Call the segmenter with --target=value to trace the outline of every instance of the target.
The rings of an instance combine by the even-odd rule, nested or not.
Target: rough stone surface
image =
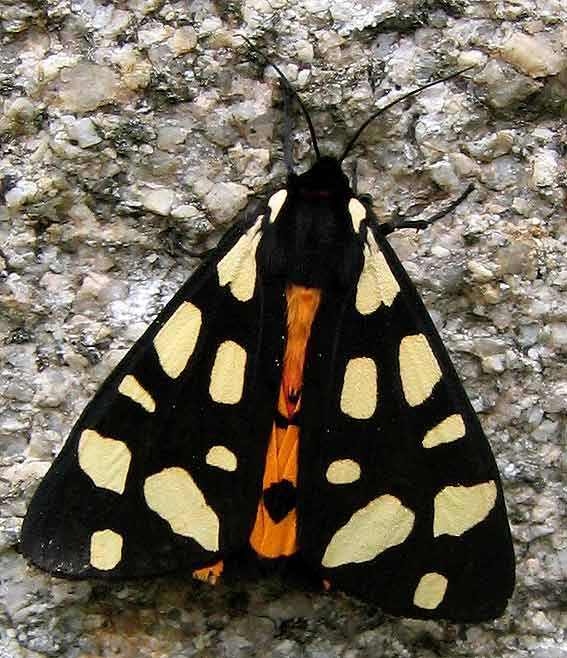
[[[11,0],[0,8],[0,658],[85,658],[115,655],[146,657],[362,658],[369,656],[436,657],[567,658],[566,416],[567,412],[567,226],[565,208],[566,4],[558,0],[363,1],[339,0],[238,0],[234,2],[133,0],[126,3]],[[473,181],[477,190],[451,215],[421,234],[408,231],[391,239],[438,325],[493,446],[501,470],[518,558],[518,586],[506,614],[494,623],[464,626],[390,618],[347,597],[276,579],[206,586],[182,576],[112,585],[58,581],[28,566],[17,551],[19,529],[30,496],[87,400],[197,263],[188,254],[211,247],[246,199],[285,180],[281,142],[281,96],[274,73],[247,57],[241,34],[255,40],[295,83],[315,122],[323,151],[335,153],[371,112],[405,90],[475,63],[476,68],[391,109],[365,131],[356,150],[360,191],[372,194],[377,214],[385,221],[400,214],[431,213]],[[301,171],[312,159],[309,136],[297,111],[293,152]]]

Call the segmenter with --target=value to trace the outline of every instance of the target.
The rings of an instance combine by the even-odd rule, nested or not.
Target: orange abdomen
[[[313,322],[321,301],[321,290],[314,288],[308,288],[292,284],[286,290],[287,314],[287,332],[285,353],[277,407],[277,416],[273,423],[263,478],[263,493],[258,507],[256,521],[250,537],[250,545],[260,556],[273,558],[294,554],[297,548],[295,493],[297,482],[297,464],[300,429],[293,419],[300,407],[305,356]]]

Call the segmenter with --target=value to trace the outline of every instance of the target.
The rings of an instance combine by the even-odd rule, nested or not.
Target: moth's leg
[[[399,219],[389,223],[381,224],[380,229],[384,235],[388,235],[398,230],[407,228],[419,230],[425,229],[437,221],[450,213],[463,202],[474,189],[474,185],[470,184],[462,194],[445,208],[438,212],[428,219],[420,220],[413,220]]]
[[[354,160],[352,164],[352,172],[351,185],[354,197],[358,197],[358,161]]]
[[[206,249],[202,251],[200,251],[186,250],[186,252],[190,257],[205,260],[214,252],[216,248],[209,248],[211,249]]]

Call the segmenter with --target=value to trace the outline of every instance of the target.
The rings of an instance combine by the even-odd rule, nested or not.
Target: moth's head
[[[288,184],[288,188],[292,190],[305,199],[317,199],[332,198],[336,199],[337,197],[348,198],[352,196],[349,180],[342,170],[340,163],[336,158],[328,156],[321,156],[313,165],[309,170],[298,176],[293,174],[289,177]]]

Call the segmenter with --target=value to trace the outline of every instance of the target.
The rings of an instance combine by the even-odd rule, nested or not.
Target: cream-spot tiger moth
[[[346,154],[376,113],[361,127],[340,158],[320,156],[310,118],[305,111],[317,160],[305,174],[289,173],[285,187],[271,194],[230,231],[167,305],[102,386],[78,420],[62,450],[34,495],[22,528],[21,550],[34,564],[54,574],[74,578],[123,578],[188,569],[212,580],[221,574],[224,560],[241,551],[253,551],[265,560],[298,554],[324,582],[397,615],[471,622],[491,619],[501,615],[514,588],[514,556],[501,483],[490,447],[433,323],[386,237],[393,229],[425,226],[411,221],[392,226],[379,224],[367,199],[359,198],[340,166]]]

